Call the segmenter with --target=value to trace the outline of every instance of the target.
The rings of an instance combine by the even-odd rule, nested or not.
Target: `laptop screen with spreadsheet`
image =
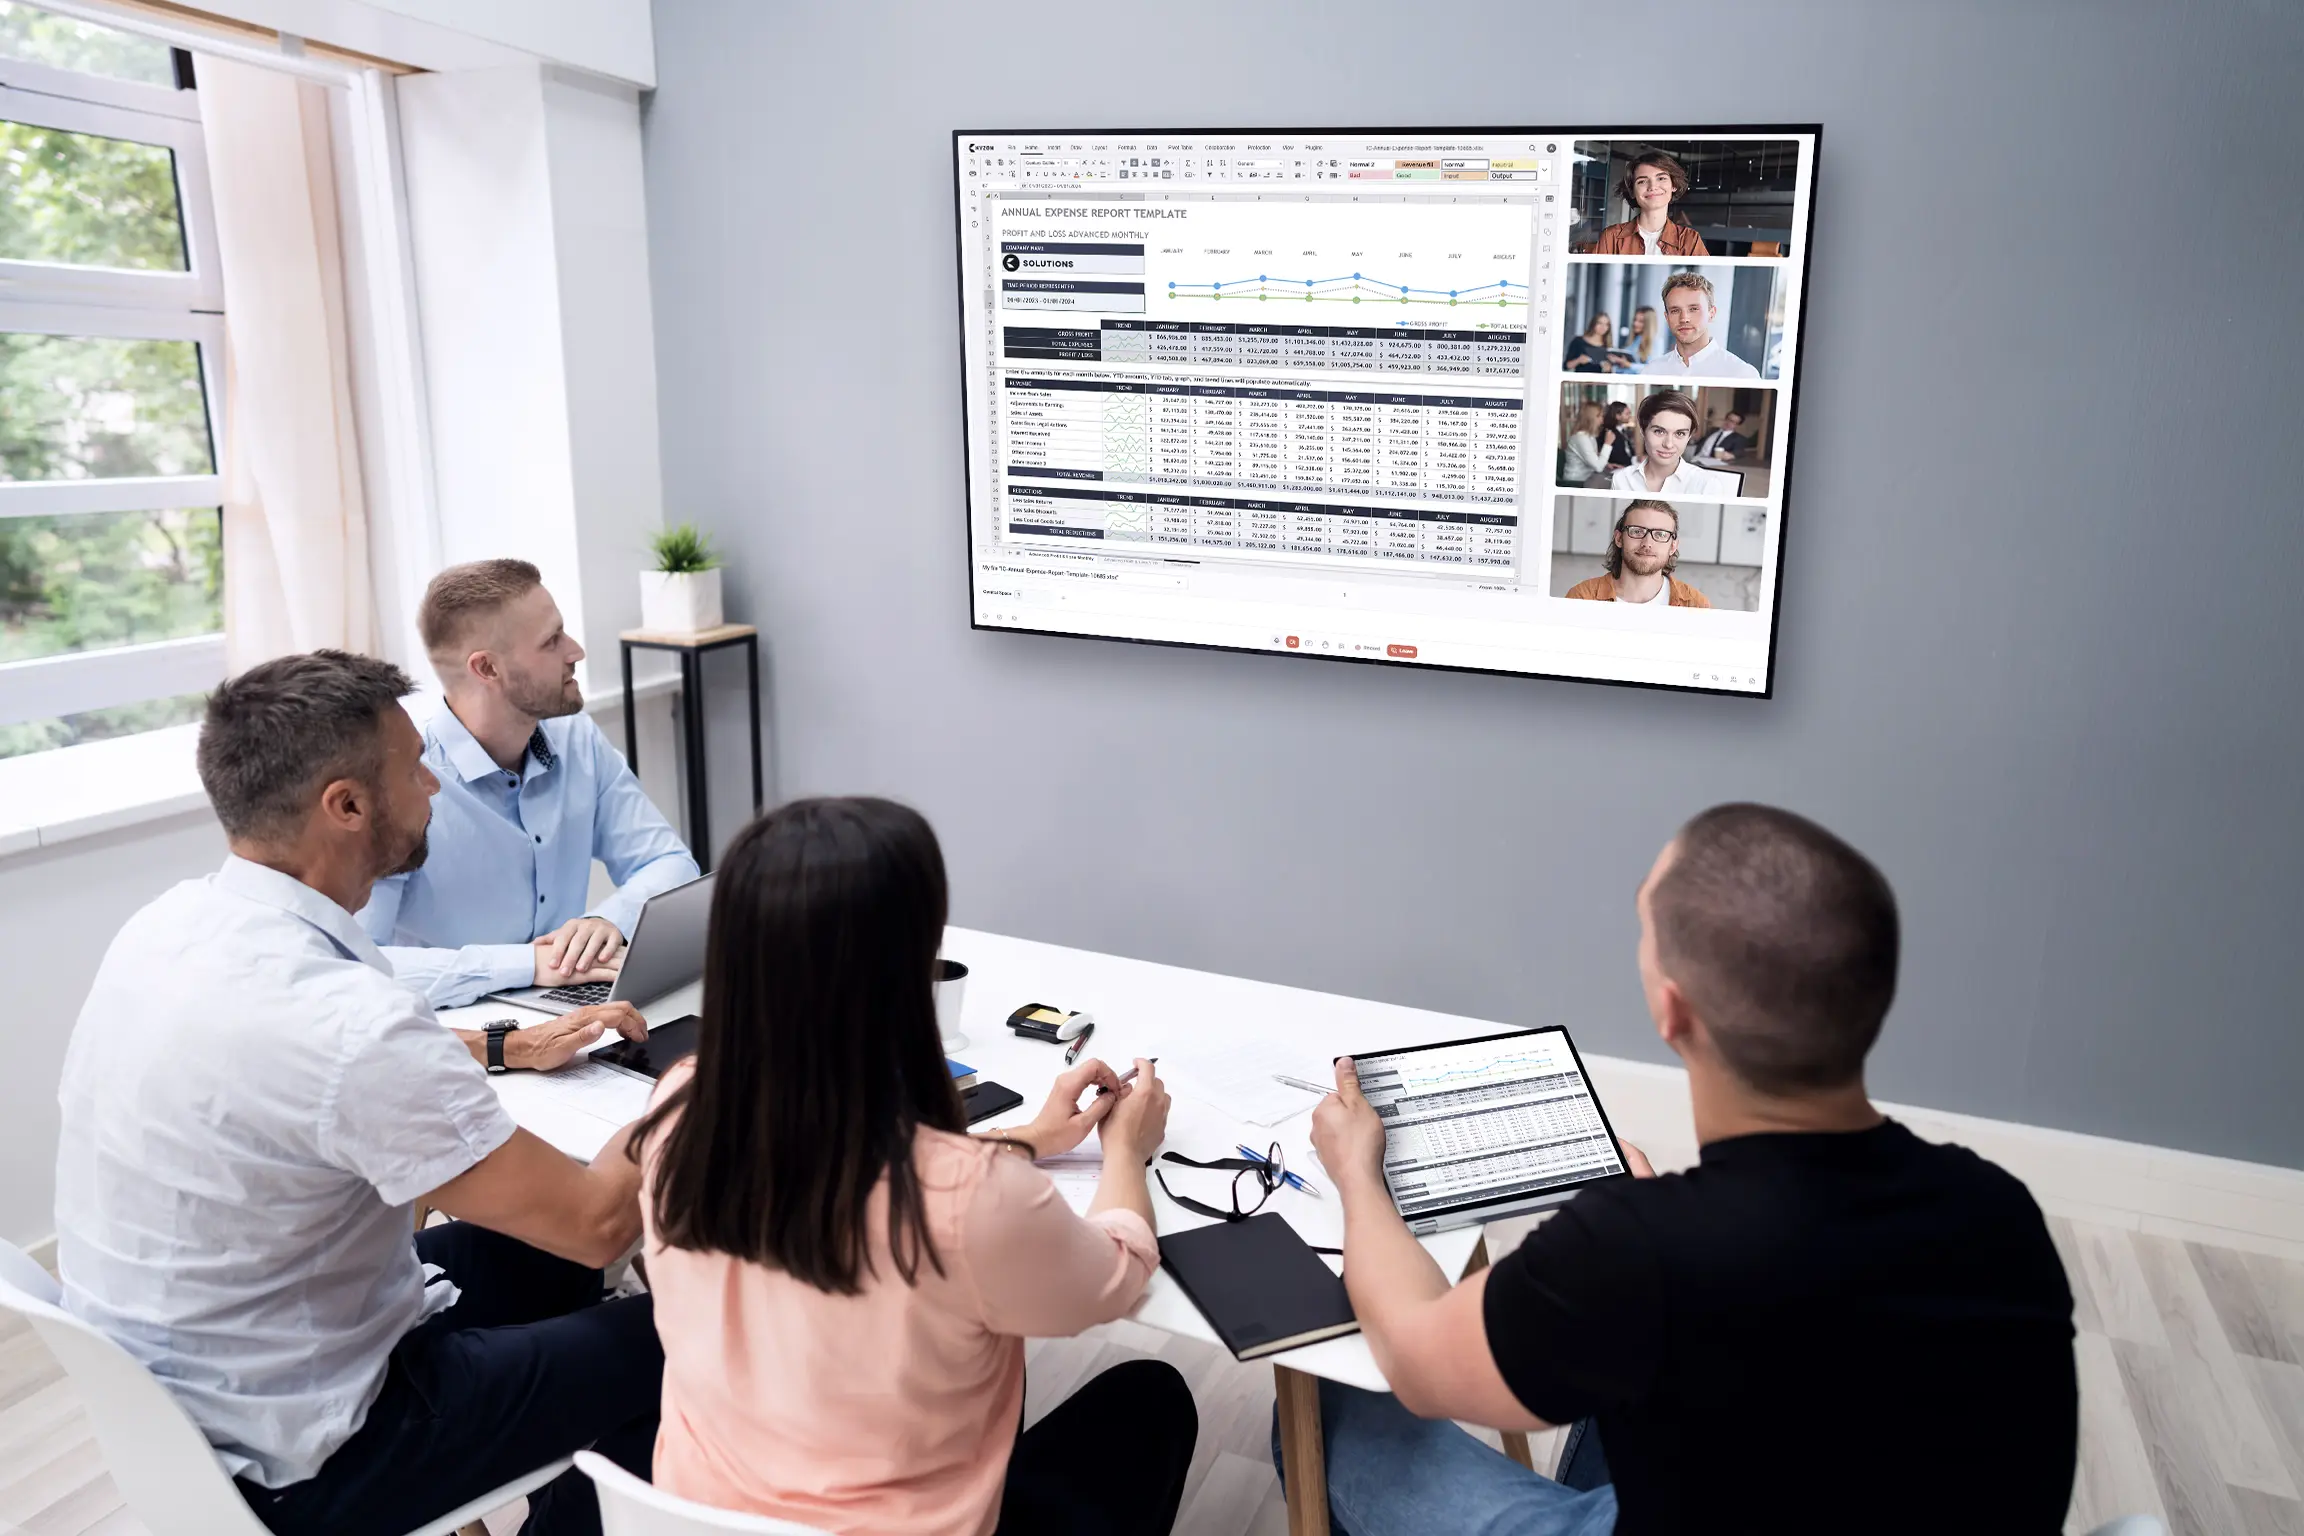
[[[1507,1203],[1525,1206],[1628,1171],[1611,1129],[1565,1028],[1546,1028],[1355,1057],[1361,1090],[1386,1126],[1385,1175],[1399,1211],[1411,1223]]]

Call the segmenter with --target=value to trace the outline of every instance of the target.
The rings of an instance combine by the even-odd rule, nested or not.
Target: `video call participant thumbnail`
[[[1673,577],[1678,551],[1678,512],[1668,503],[1660,500],[1646,499],[1633,501],[1618,518],[1606,558],[1606,574],[1577,583],[1564,594],[1565,598],[1658,606],[1705,608],[1713,606],[1698,589]]]
[[[1696,463],[1707,466],[1731,462],[1740,454],[1749,450],[1753,440],[1743,432],[1744,417],[1741,412],[1731,410],[1723,417],[1720,426],[1706,433],[1690,457]]]
[[[1638,211],[1634,219],[1605,227],[1591,249],[1594,254],[1692,257],[1710,254],[1703,239],[1677,205],[1691,185],[1687,171],[1675,157],[1661,150],[1651,150],[1635,158],[1616,188],[1615,197]]]
[[[1611,316],[1602,312],[1595,313],[1582,335],[1569,343],[1564,360],[1565,370],[1612,371],[1613,364],[1609,348],[1613,329]]]
[[[1617,471],[1610,482],[1613,489],[1639,496],[1674,496],[1684,499],[1706,500],[1741,495],[1740,474],[1700,468],[1684,460],[1701,417],[1698,405],[1689,394],[1674,389],[1652,393],[1640,402],[1636,412],[1641,460]]]
[[[1672,345],[1642,371],[1652,375],[1727,378],[1758,378],[1758,368],[1729,351],[1712,333],[1718,312],[1713,283],[1699,272],[1677,272],[1665,281],[1663,292],[1665,324],[1673,339]]]

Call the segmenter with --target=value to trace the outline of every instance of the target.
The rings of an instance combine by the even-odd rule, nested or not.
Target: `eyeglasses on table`
[[[1176,1193],[1156,1167],[1154,1177],[1172,1201],[1190,1211],[1229,1222],[1244,1220],[1257,1213],[1286,1179],[1287,1172],[1280,1144],[1273,1142],[1263,1158],[1233,1157],[1202,1161],[1173,1152],[1162,1153],[1159,1160],[1201,1170],[1232,1171],[1230,1211]]]

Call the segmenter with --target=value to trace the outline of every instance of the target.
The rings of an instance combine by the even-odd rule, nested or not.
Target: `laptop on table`
[[[530,987],[493,993],[491,999],[557,1015],[614,1000],[640,1004],[654,1000],[702,978],[715,876],[709,874],[656,895],[647,900],[624,952],[622,967],[612,980],[553,987]]]

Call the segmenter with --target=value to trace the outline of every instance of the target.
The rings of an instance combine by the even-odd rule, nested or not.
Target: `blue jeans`
[[[241,1480],[244,1501],[276,1536],[399,1536],[525,1473],[588,1445],[641,1478],[649,1476],[659,1408],[662,1359],[647,1295],[602,1302],[602,1275],[467,1222],[449,1222],[416,1234],[418,1256],[443,1268],[462,1292],[458,1303],[417,1325],[393,1350],[381,1392],[359,1429],[308,1480],[275,1491]],[[573,1468],[532,1496],[523,1536],[599,1536],[602,1526],[590,1481]]]
[[[1610,1485],[1581,1493],[1524,1468],[1449,1422],[1417,1419],[1391,1395],[1372,1393],[1324,1380],[1319,1388],[1332,1531],[1338,1536],[1609,1536],[1616,1522],[1616,1497]],[[1282,1465],[1276,1412],[1272,1447],[1276,1469]]]

